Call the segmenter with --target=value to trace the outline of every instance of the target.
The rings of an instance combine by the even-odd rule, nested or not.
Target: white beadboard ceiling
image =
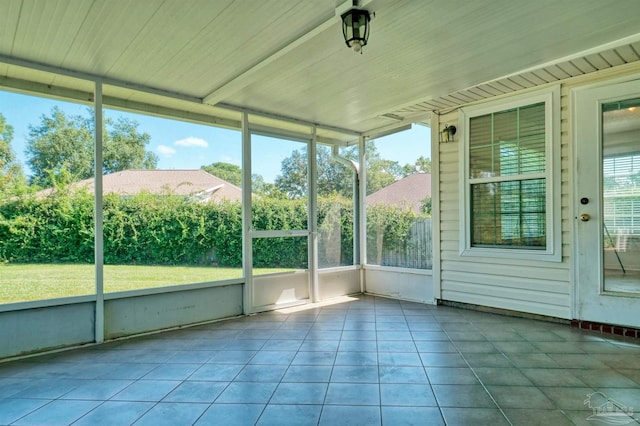
[[[359,55],[345,47],[337,12],[352,3],[339,0],[4,0],[0,1],[0,86],[16,90],[32,90],[55,96],[69,96],[88,103],[92,98],[92,80],[103,80],[105,102],[121,108],[138,108],[155,113],[181,116],[183,110],[200,120],[231,127],[239,125],[241,109],[295,120],[326,127],[324,137],[339,139],[342,128],[350,136],[427,118],[430,112],[639,60],[640,56],[640,0],[360,0],[363,7],[375,13],[369,43]]]

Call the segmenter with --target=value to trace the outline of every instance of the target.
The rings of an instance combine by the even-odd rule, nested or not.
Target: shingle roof
[[[172,193],[172,194],[197,196],[201,201],[225,199],[231,201],[241,201],[242,192],[240,188],[203,170],[197,169],[193,170],[126,170],[108,174],[103,176],[103,194],[113,193],[125,196],[135,195],[143,191],[155,194],[161,194]],[[94,191],[94,179],[87,179],[75,183],[71,186],[78,188],[85,188],[90,191]]]
[[[425,197],[431,196],[431,173],[415,173],[393,183],[378,191],[367,196],[366,201],[367,205],[385,204],[399,206],[410,206],[415,212],[420,213],[422,206],[422,202]]]

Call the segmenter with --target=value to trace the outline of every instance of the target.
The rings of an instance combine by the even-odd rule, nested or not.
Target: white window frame
[[[561,203],[560,154],[561,138],[560,125],[561,97],[559,85],[548,88],[485,103],[462,108],[460,112],[458,127],[460,140],[463,145],[459,151],[460,189],[460,255],[499,259],[517,259],[562,262],[561,231]],[[469,176],[469,127],[470,119],[475,117],[539,103],[545,103],[545,170],[544,175],[546,187],[546,246],[543,250],[535,249],[500,247],[471,247],[471,180]],[[504,182],[504,177],[495,180]]]

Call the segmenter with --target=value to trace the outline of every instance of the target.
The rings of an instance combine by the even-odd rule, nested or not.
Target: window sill
[[[471,257],[497,259],[510,259],[530,261],[554,262],[558,263],[562,261],[561,253],[548,250],[507,249],[470,247],[460,251],[460,257]]]

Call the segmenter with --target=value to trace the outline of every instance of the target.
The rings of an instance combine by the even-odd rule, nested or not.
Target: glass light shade
[[[342,20],[343,36],[348,47],[353,48],[356,52],[361,51],[362,47],[366,45],[369,37],[369,27],[370,15],[367,10],[351,9],[342,15]]]

